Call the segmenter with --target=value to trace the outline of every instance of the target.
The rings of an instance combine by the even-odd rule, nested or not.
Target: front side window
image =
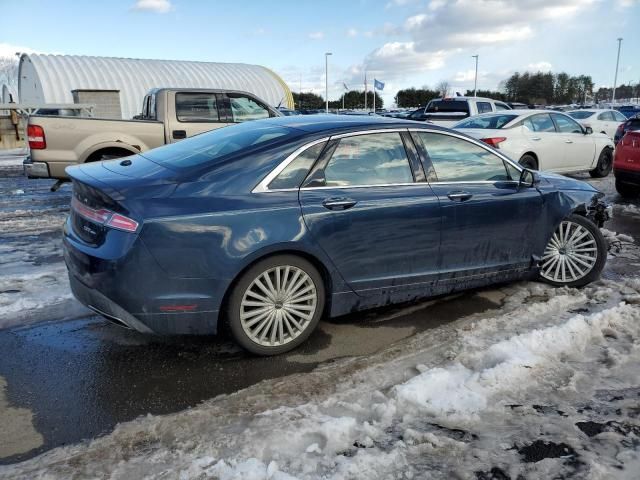
[[[531,130],[535,132],[556,132],[555,126],[549,114],[538,114],[530,117],[522,123]]]
[[[469,141],[447,135],[427,132],[418,132],[417,135],[426,150],[435,170],[439,182],[501,181],[512,179],[506,168],[502,159],[493,153]]]
[[[477,102],[477,107],[479,115],[480,114],[485,113],[493,111],[492,110],[491,104],[488,102]]]
[[[179,122],[212,122],[219,121],[219,116],[216,98],[216,94],[210,93],[178,92],[175,97],[176,115]]]
[[[324,169],[325,185],[331,186],[374,185],[412,183],[414,180],[412,172],[400,134],[396,132],[389,132],[354,136],[341,139],[332,156]]]
[[[270,190],[283,189],[298,188],[319,156],[327,142],[323,142],[308,148],[300,154],[279,173],[274,180],[271,181],[268,187]]]
[[[582,129],[580,125],[575,121],[569,117],[565,115],[557,114],[552,114],[554,120],[557,126],[559,132],[564,133],[582,133]]]
[[[253,99],[244,95],[228,93],[233,120],[236,123],[254,120],[269,118],[270,114],[266,106],[265,106]]]

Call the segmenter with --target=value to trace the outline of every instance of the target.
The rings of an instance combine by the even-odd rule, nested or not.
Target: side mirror
[[[585,131],[585,135],[588,135],[593,133],[593,131],[592,127],[588,126],[587,125],[584,129]]]
[[[524,187],[534,187],[540,183],[540,174],[536,171],[530,170],[525,168],[521,173],[519,181],[519,186]]]

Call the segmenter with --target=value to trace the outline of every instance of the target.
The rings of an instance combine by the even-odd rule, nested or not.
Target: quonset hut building
[[[140,113],[144,96],[152,88],[212,88],[242,90],[254,94],[274,107],[283,106],[293,109],[293,97],[286,83],[274,72],[263,66],[247,64],[101,57],[62,55],[21,54],[19,65],[18,93],[20,102],[59,104],[84,103],[77,98],[77,92],[108,92],[112,95],[118,95],[122,118],[129,119]]]

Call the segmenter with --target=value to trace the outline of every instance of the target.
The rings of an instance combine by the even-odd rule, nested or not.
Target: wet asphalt
[[[0,418],[11,418],[14,412],[28,413],[35,431],[23,447],[0,456],[0,464],[19,462],[56,447],[94,438],[110,432],[118,424],[146,414],[166,414],[186,409],[218,395],[231,393],[269,379],[312,370],[321,363],[349,356],[365,356],[418,333],[471,314],[499,308],[502,298],[496,290],[484,289],[419,304],[390,307],[321,322],[318,329],[303,346],[282,356],[267,358],[254,357],[240,350],[227,337],[160,337],[146,336],[111,324],[95,316],[86,316],[72,320],[44,322],[25,327],[0,330],[0,378],[6,382],[5,399],[0,398]],[[605,227],[640,239],[640,216],[620,215]],[[606,276],[620,276],[634,273],[626,261],[614,262],[607,267]],[[611,179],[596,182],[613,202],[623,203],[611,189]],[[15,182],[19,188],[30,188],[30,184],[13,172],[5,181]],[[11,429],[0,425],[0,444],[11,441]],[[50,197],[53,203],[68,195],[68,186]]]

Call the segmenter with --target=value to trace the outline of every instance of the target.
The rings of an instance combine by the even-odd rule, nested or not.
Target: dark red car
[[[613,170],[616,180],[616,189],[621,196],[626,197],[635,197],[640,195],[640,131],[628,131],[617,145],[615,151]]]

